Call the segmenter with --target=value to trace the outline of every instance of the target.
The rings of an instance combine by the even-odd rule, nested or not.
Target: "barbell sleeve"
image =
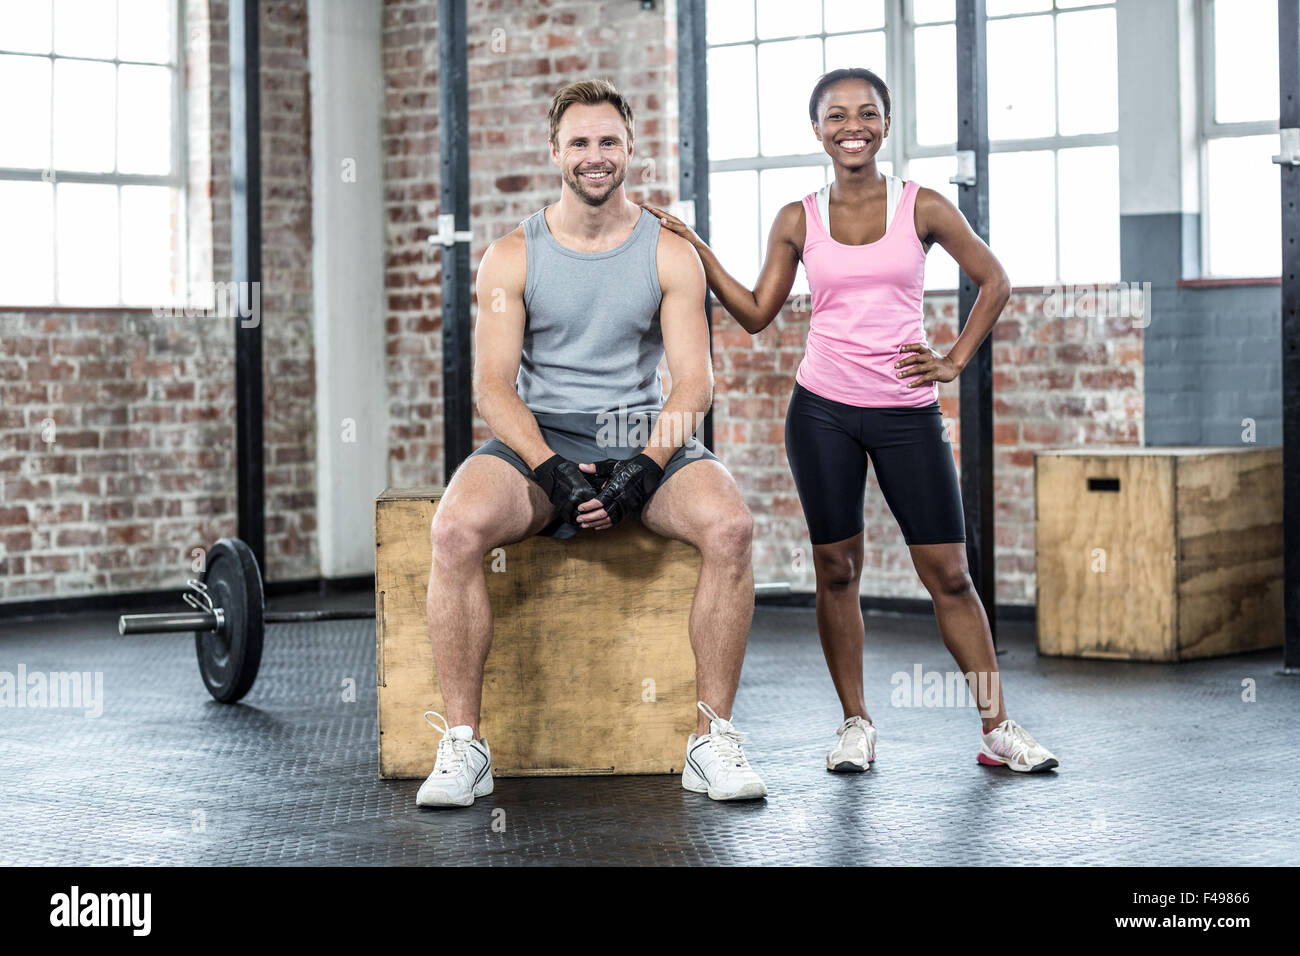
[[[125,615],[119,618],[119,635],[207,631],[219,631],[222,622],[219,612],[179,612],[176,613]]]

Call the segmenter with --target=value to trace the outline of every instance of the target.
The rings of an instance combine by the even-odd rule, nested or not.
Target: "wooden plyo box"
[[[1038,650],[1045,655],[1157,661],[1177,661],[1280,647],[1283,627],[1282,448],[1145,447],[1128,449],[1043,451],[1035,458],[1035,486]]]
[[[494,640],[486,663],[480,731],[491,747],[495,776],[680,773],[687,740],[696,725],[696,686],[687,624],[700,568],[699,551],[688,544],[661,538],[633,519],[608,530],[561,540],[535,536],[485,556],[485,576],[494,618]],[[376,576],[379,760],[380,778],[424,778],[432,769],[440,736],[422,718],[426,709],[445,714],[426,622],[426,590],[431,568],[430,529],[442,488],[387,489],[376,501]]]

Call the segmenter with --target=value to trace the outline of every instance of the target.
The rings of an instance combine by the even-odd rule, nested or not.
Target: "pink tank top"
[[[915,199],[919,185],[908,180],[885,235],[874,243],[847,246],[831,238],[819,215],[816,192],[803,198],[806,226],[803,261],[812,295],[812,312],[805,354],[795,376],[801,386],[826,399],[861,407],[918,407],[933,404],[939,396],[936,382],[908,389],[908,379],[899,379],[894,364],[902,357],[901,346],[908,343],[926,343],[922,302],[926,253],[914,226]]]

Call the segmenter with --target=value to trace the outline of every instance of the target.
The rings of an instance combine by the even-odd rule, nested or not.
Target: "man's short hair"
[[[558,150],[558,131],[561,119],[568,107],[576,103],[591,105],[610,103],[618,110],[627,130],[629,145],[633,139],[633,112],[630,104],[611,82],[603,79],[594,79],[570,83],[556,93],[551,103],[548,116],[550,141]]]

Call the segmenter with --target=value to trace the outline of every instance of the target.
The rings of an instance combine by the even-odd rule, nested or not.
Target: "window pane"
[[[171,70],[167,67],[124,65],[119,67],[118,80],[119,125],[118,132],[118,168],[120,172],[146,174],[167,174],[171,167]]]
[[[749,45],[709,50],[707,66],[709,151],[711,160],[753,156],[757,154],[757,112],[755,82],[754,48]]]
[[[766,253],[768,237],[777,214],[784,204],[801,200],[805,196],[821,188],[826,184],[828,165],[765,170],[760,173],[760,223],[759,230],[761,247]],[[809,291],[805,275],[800,266],[790,295],[799,295]]]
[[[59,184],[56,191],[59,303],[67,305],[94,305],[115,304],[119,302],[118,273],[119,234],[116,186],[95,184]]]
[[[53,218],[53,185],[42,182],[0,182],[0,209],[9,225],[0,229],[0,305],[47,304],[53,301],[53,273],[54,251]],[[22,228],[15,228],[14,223],[20,223]]]
[[[950,21],[954,20],[955,12],[955,5],[954,0],[912,0],[913,18],[914,23],[928,23]]]
[[[987,29],[987,42],[989,135],[992,140],[1054,135],[1055,129],[1055,72],[1052,16],[1040,16],[989,22]]]
[[[1271,164],[1270,157],[1278,150],[1278,137],[1274,134],[1248,137],[1212,139],[1207,142],[1208,190],[1206,233],[1208,237],[1207,270],[1213,276],[1236,277],[1276,276],[1281,274],[1280,184],[1279,167]]]
[[[1060,15],[1057,19],[1060,134],[1069,135],[1116,131],[1118,126],[1116,23],[1113,8]]]
[[[760,149],[763,155],[785,155],[811,152],[819,147],[811,130],[808,112],[808,101],[817,78],[822,74],[822,41],[815,38],[760,44],[758,49],[759,65],[759,96],[761,104]]]
[[[116,4],[110,0],[55,0],[54,35],[54,52],[61,55],[103,58],[111,59],[115,55],[116,25]]]
[[[706,43],[713,44],[740,41],[754,38],[754,0],[708,0],[706,7]]]
[[[1055,184],[1053,154],[1049,151],[992,153],[989,158],[990,222],[990,247],[1007,271],[1013,286],[1048,285],[1056,282]]]
[[[50,127],[49,104],[51,76],[50,60],[25,56],[0,56],[0,91],[22,91],[22,95],[0,95],[0,130],[11,131],[0,135],[0,166],[47,169],[50,164]]]
[[[59,169],[110,172],[114,169],[115,68],[112,64],[57,59],[54,66],[54,166]]]
[[[1118,146],[1060,149],[1057,159],[1060,190],[1060,282],[1087,284],[1119,281],[1120,277]]]
[[[4,24],[3,36],[0,40],[0,47],[6,50],[46,54],[51,51],[51,38],[52,16],[51,0],[0,0],[0,23]]]
[[[790,0],[757,0],[757,27],[759,39],[804,36],[821,33],[821,15],[820,4],[813,0],[802,2],[790,2]]]
[[[916,84],[916,132],[918,144],[936,145],[956,142],[957,131],[955,26],[951,25],[918,28],[914,31]]]
[[[908,164],[908,178],[943,195],[956,206],[958,202],[958,186],[947,180],[956,173],[956,160],[954,156],[911,159]],[[957,290],[959,283],[959,267],[949,253],[936,243],[932,245],[926,256],[925,285],[926,290]]]
[[[825,31],[829,33],[866,30],[885,27],[884,0],[825,0],[824,11]]]
[[[756,171],[737,171],[710,174],[710,246],[725,270],[748,288],[753,289],[758,274],[760,239],[759,234],[757,176]]]
[[[1277,119],[1279,114],[1279,88],[1277,3],[1273,0],[1232,0],[1232,3],[1214,2],[1215,120],[1222,123]]]
[[[1052,10],[1052,0],[986,0],[986,15],[990,17],[1012,14],[1021,14]]]
[[[175,301],[173,282],[173,252],[176,234],[179,229],[177,191],[166,186],[124,186],[121,196],[122,234],[122,299],[128,305],[165,305]]]
[[[886,41],[884,32],[871,32],[828,37],[825,42],[826,55],[825,68],[828,71],[844,67],[864,67],[872,70],[888,82],[888,76],[886,68]]]
[[[119,0],[118,23],[118,58],[125,60],[138,60],[160,63],[171,62],[173,26],[171,18],[172,0]]]

